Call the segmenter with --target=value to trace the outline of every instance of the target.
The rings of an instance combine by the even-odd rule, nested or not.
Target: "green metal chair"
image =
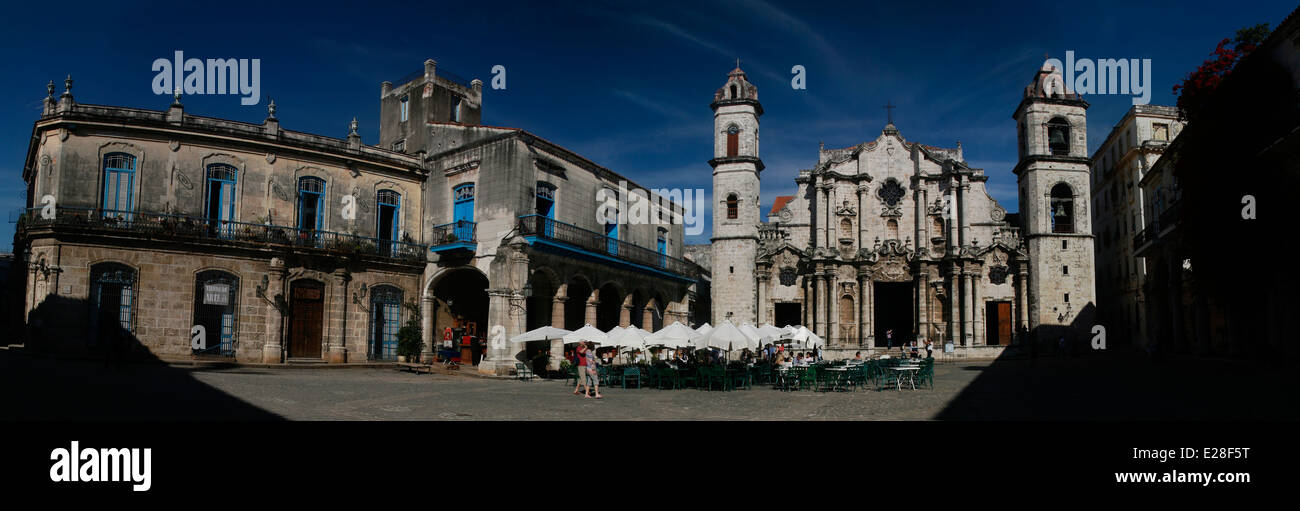
[[[657,369],[658,381],[658,388],[662,389],[666,388],[675,390],[679,385],[676,371],[674,369],[667,367]]]
[[[732,389],[741,388],[748,390],[752,388],[752,377],[749,368],[740,368],[734,372],[730,381]]]
[[[516,369],[516,375],[518,380],[525,381],[530,381],[534,376],[534,374],[525,364],[517,362],[515,365]]]
[[[639,368],[635,367],[631,367],[624,369],[622,379],[623,388],[626,389],[630,380],[635,384],[638,389],[641,387],[641,376]]]
[[[933,361],[930,361],[921,365],[921,369],[917,373],[915,378],[919,386],[921,383],[928,383],[931,390],[934,389],[933,377],[934,371]]]
[[[683,388],[688,386],[699,388],[698,380],[699,381],[698,375],[699,373],[698,369],[694,370],[689,370],[680,372],[677,378],[678,384]]]
[[[570,381],[574,382],[575,386],[579,383],[577,366],[573,365],[569,365],[566,371],[566,378],[565,382],[566,384]]]

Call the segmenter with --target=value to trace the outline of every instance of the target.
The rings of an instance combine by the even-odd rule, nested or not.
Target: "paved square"
[[[734,392],[604,388],[605,400],[586,399],[571,394],[572,387],[557,381],[520,382],[459,375],[419,375],[387,369],[310,369],[238,367],[197,369],[160,365],[128,365],[118,370],[97,362],[57,360],[0,352],[4,365],[5,419],[136,420],[276,420],[864,420],[1001,419],[1207,419],[1296,418],[1300,409],[1293,374],[1225,361],[1186,360],[1155,365],[1137,357],[1118,355],[937,364],[934,390],[831,392],[781,392],[765,386]],[[1204,378],[1206,363],[1219,369],[1213,381]]]

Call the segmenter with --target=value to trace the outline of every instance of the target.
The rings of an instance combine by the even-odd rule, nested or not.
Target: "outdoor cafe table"
[[[914,374],[921,368],[919,366],[907,365],[902,365],[887,368],[896,371],[900,371],[899,379],[897,381],[897,386],[898,390],[901,390],[901,382],[904,377],[906,377],[913,389],[916,389]]]

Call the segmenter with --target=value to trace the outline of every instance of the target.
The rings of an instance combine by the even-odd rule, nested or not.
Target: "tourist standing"
[[[580,342],[577,347],[574,353],[574,362],[577,366],[575,386],[573,393],[575,395],[579,394],[578,387],[582,386],[584,390],[584,396],[589,397],[590,389],[587,383],[586,377],[589,355],[585,342]]]
[[[592,398],[601,399],[602,397],[599,392],[599,361],[595,358],[591,358],[588,362],[586,369],[586,375],[590,382],[594,391],[594,396],[589,394],[584,396],[587,398]]]

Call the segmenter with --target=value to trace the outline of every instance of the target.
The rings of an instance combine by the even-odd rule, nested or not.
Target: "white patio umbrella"
[[[608,336],[605,332],[601,331],[590,324],[586,324],[581,328],[562,337],[566,344],[584,341],[590,341],[602,345],[606,343]]]
[[[516,343],[535,341],[545,341],[564,338],[573,332],[567,330],[548,326],[544,326],[539,328],[523,333],[511,338],[509,342]]]
[[[678,348],[692,346],[692,340],[700,336],[700,334],[679,322],[675,322],[650,335],[644,339],[644,343],[649,346],[663,346],[673,348]]]
[[[608,338],[612,338],[618,335],[624,331],[626,327],[617,326],[606,332]]]
[[[789,337],[794,341],[797,348],[802,349],[810,349],[824,346],[824,340],[810,330],[801,325],[796,332]]]
[[[634,326],[630,326],[623,329],[616,334],[610,336],[607,341],[606,347],[617,347],[623,350],[643,349],[646,345],[644,341],[651,333]]]
[[[758,334],[762,337],[770,338],[772,340],[780,339],[786,335],[786,332],[782,329],[769,324],[764,324],[757,329]],[[765,343],[771,341],[764,341]]]
[[[695,329],[696,332],[702,335],[707,335],[714,327],[710,325],[710,324],[706,322]]]
[[[748,347],[756,350],[759,341],[751,337],[733,324],[728,320],[714,328],[707,334],[695,339],[695,346],[699,348],[717,348],[727,350],[738,350]]]

